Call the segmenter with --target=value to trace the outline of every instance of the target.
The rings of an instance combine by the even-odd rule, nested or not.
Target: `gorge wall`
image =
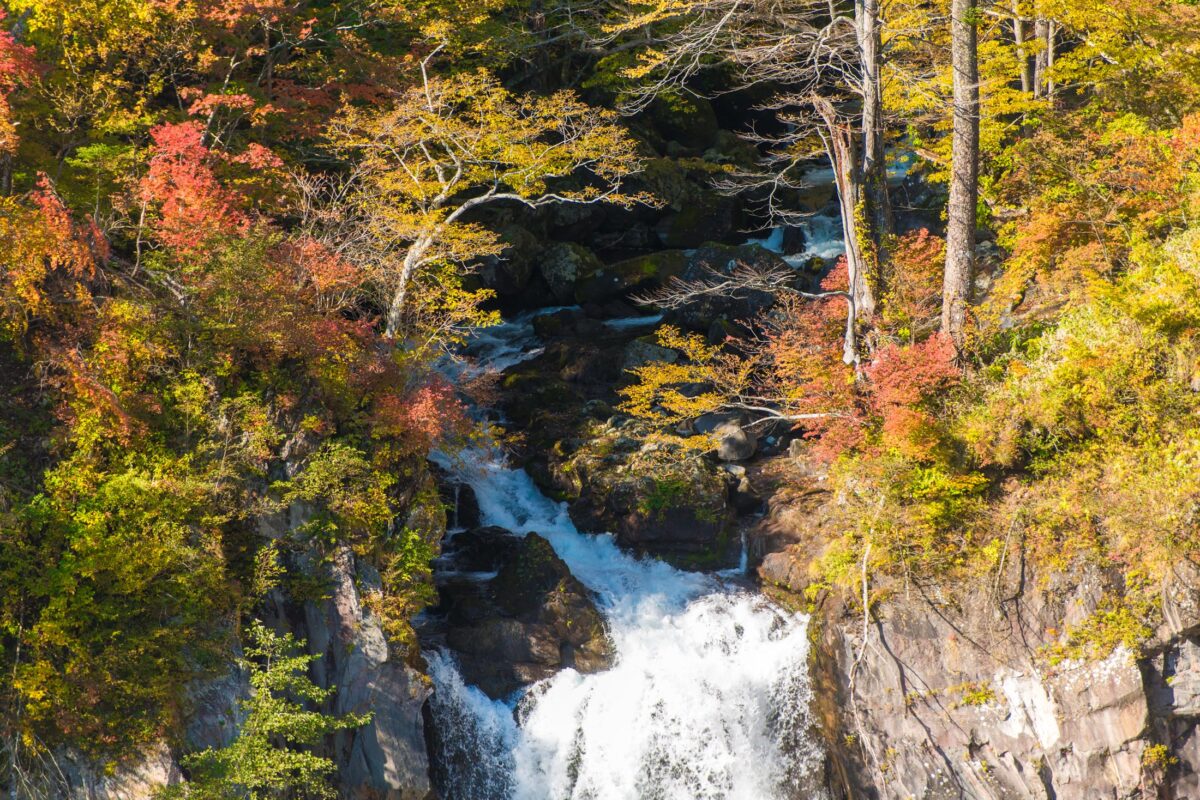
[[[1033,574],[1021,554],[1022,543],[1015,537],[1005,571],[969,586],[887,585],[865,621],[859,605],[825,592],[815,593],[813,671],[817,708],[827,746],[831,792],[838,798],[1011,800],[1180,799],[1200,796],[1200,702],[1200,574],[1190,565],[1180,565],[1173,580],[1162,587],[1163,623],[1137,654],[1121,647],[1101,661],[1058,660],[1050,656],[1063,633],[1092,615],[1111,576],[1095,570],[1049,576]],[[807,488],[794,486],[771,499],[769,513],[755,528],[761,575],[769,593],[805,605],[810,563],[822,540],[823,510],[837,499],[820,487],[819,472],[809,471]]]

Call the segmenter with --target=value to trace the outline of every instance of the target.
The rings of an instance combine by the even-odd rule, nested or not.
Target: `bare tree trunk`
[[[1046,21],[1045,57],[1046,65],[1045,88],[1046,99],[1053,100],[1056,89],[1052,72],[1055,60],[1055,45],[1057,30],[1056,22],[1051,19]]]
[[[12,192],[13,164],[13,158],[11,152],[4,152],[0,154],[0,196],[10,196]]]
[[[974,272],[976,210],[978,199],[979,131],[979,87],[977,45],[977,13],[976,0],[952,0],[951,9],[953,101],[952,159],[948,212],[946,259],[944,280],[941,329],[951,336],[959,347],[963,345],[968,306],[972,295]]]
[[[1034,41],[1041,45],[1035,55],[1034,62],[1034,81],[1033,90],[1034,96],[1040,98],[1045,96],[1047,70],[1049,58],[1049,49],[1046,45],[1050,38],[1049,32],[1050,28],[1049,21],[1039,16],[1034,23]]]
[[[856,362],[855,329],[857,322],[871,319],[875,310],[875,300],[868,272],[871,266],[863,251],[864,232],[860,226],[863,192],[853,139],[849,128],[838,119],[833,105],[827,98],[813,97],[813,103],[825,125],[824,142],[833,167],[845,242],[848,273],[848,290],[850,298],[844,355],[846,363]]]
[[[1035,85],[1034,70],[1034,63],[1026,51],[1027,34],[1026,29],[1026,21],[1020,14],[1019,0],[1013,0],[1013,19],[1014,41],[1016,47],[1022,91],[1027,94],[1033,94]]]
[[[871,225],[870,238],[875,245],[877,254],[881,252],[884,237],[894,232],[894,223],[888,193],[885,154],[882,90],[880,74],[881,44],[881,32],[879,0],[856,0],[855,9],[857,34],[862,74],[863,107],[862,120],[863,141],[862,160],[862,183],[865,188],[868,208],[866,216]]]
[[[384,335],[387,339],[394,339],[400,328],[403,318],[404,307],[407,297],[407,290],[417,266],[432,242],[432,237],[425,237],[414,242],[405,255],[387,314]]]

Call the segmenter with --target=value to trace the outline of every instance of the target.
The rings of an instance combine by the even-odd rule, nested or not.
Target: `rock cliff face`
[[[1007,570],[969,587],[956,586],[952,595],[914,584],[891,587],[865,624],[861,612],[829,596],[817,597],[813,672],[819,716],[826,735],[831,792],[837,798],[1014,800],[1181,799],[1200,797],[1200,604],[1200,576],[1189,567],[1162,589],[1165,622],[1137,656],[1122,647],[1099,662],[1051,661],[1046,650],[1095,609],[1109,576],[1095,569],[1043,580],[1023,562],[1017,542]],[[772,499],[771,510],[758,528],[762,578],[773,590],[796,601],[807,586],[807,565],[822,534],[825,504],[833,500],[815,482]]]
[[[427,678],[386,639],[381,622],[364,604],[363,598],[380,584],[380,575],[367,560],[359,558],[345,545],[326,560],[316,560],[312,553],[295,554],[288,572],[311,577],[323,587],[319,599],[301,600],[274,589],[269,595],[262,613],[265,624],[305,640],[309,652],[320,657],[311,665],[311,678],[321,687],[336,686],[336,692],[325,711],[338,715],[370,712],[374,716],[367,726],[337,733],[322,752],[336,763],[338,795],[349,800],[423,800],[433,797],[422,712],[431,690]],[[150,747],[137,758],[115,765],[98,764],[72,752],[57,753],[59,777],[48,795],[76,800],[151,800],[162,786],[179,782],[183,777],[178,758],[185,753],[229,744],[242,721],[238,702],[249,694],[246,676],[234,665],[227,672],[197,681],[189,690],[183,735]],[[259,521],[264,536],[276,537],[302,524],[312,511],[300,503],[284,512]],[[230,664],[240,655],[233,642]]]
[[[317,685],[338,687],[330,709],[334,714],[373,713],[371,724],[336,734],[327,754],[338,766],[339,789],[345,797],[364,800],[421,800],[432,797],[421,710],[431,691],[423,675],[402,659],[385,637],[379,619],[363,607],[362,595],[380,580],[371,565],[358,561],[348,547],[338,552],[328,570],[331,581],[327,599],[305,602],[298,613],[293,609],[287,619],[307,641],[310,652],[323,656],[312,664]]]

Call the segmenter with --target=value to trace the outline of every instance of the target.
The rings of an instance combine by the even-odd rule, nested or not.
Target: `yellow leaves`
[[[707,364],[713,362],[720,354],[720,347],[708,345],[704,337],[696,333],[686,334],[674,326],[665,326],[658,331],[658,339],[661,346],[677,350],[689,361],[699,364]]]
[[[518,202],[532,208],[554,202],[609,202],[625,204],[641,199],[620,193],[622,179],[641,167],[636,144],[625,132],[614,112],[584,105],[574,94],[563,90],[547,96],[514,95],[484,70],[445,76],[430,75],[383,110],[347,108],[331,129],[331,142],[340,153],[356,163],[351,195],[344,208],[336,209],[352,232],[346,250],[370,272],[389,309],[387,335],[394,335],[403,318],[433,317],[432,327],[425,323],[424,331],[460,328],[474,319],[471,309],[483,299],[477,292],[467,302],[450,303],[458,309],[449,316],[432,312],[448,295],[465,302],[467,297],[458,291],[454,269],[490,255],[497,255],[503,247],[493,231],[470,221],[465,214],[474,208],[496,202]],[[438,286],[429,303],[411,288]]]
[[[604,32],[612,34],[627,33],[637,31],[648,26],[670,22],[703,9],[706,4],[705,0],[649,0],[649,2],[636,2],[631,8],[625,9],[616,21],[604,26]]]
[[[620,391],[625,399],[621,408],[633,416],[662,425],[676,424],[724,408],[750,385],[753,360],[738,357],[706,342],[699,334],[687,334],[671,326],[664,326],[657,333],[659,345],[679,352],[682,358],[673,362],[657,361],[631,369],[635,382]]]

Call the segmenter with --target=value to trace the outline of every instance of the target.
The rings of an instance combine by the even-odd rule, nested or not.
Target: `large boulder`
[[[547,540],[534,532],[520,537],[494,526],[458,534],[448,542],[447,555],[458,572],[439,581],[440,603],[432,614],[442,619],[444,644],[456,654],[462,677],[494,698],[505,697],[520,688],[568,667],[587,673],[610,667],[612,654],[602,619],[589,590],[578,581]],[[480,573],[495,576],[480,581]]]
[[[627,371],[651,364],[671,364],[676,362],[680,354],[675,350],[658,345],[646,337],[642,337],[629,343],[625,348],[622,360],[622,368]]]
[[[559,242],[551,245],[544,249],[537,260],[538,270],[548,287],[555,302],[562,303],[570,303],[574,299],[576,283],[581,276],[593,273],[602,267],[600,260],[585,246],[571,242]]]
[[[754,455],[758,442],[756,434],[750,429],[735,421],[726,421],[716,427],[712,434],[717,446],[717,455],[720,460],[728,462],[743,461]]]
[[[598,303],[665,286],[672,278],[683,273],[689,262],[689,254],[678,250],[662,250],[596,268],[581,275],[575,286],[575,300],[580,303]]]
[[[542,246],[537,236],[530,231],[518,225],[508,225],[501,230],[500,235],[504,248],[499,254],[485,258],[476,270],[478,281],[485,288],[493,289],[501,299],[518,297],[525,291],[534,272],[534,265],[539,256]]]

